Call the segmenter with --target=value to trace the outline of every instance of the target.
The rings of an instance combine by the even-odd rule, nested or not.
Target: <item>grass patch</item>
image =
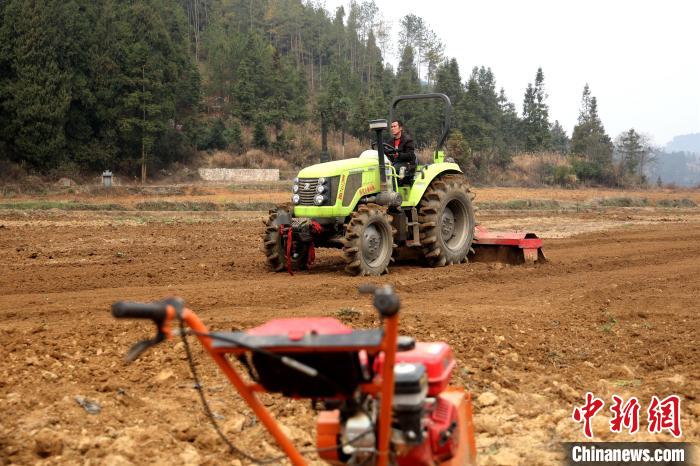
[[[224,211],[266,211],[276,206],[276,203],[266,202],[261,202],[225,203],[223,204],[211,202],[200,202],[184,201],[180,202],[164,201],[149,201],[136,204],[136,210],[145,211],[175,211],[179,212],[188,211],[201,212]]]
[[[121,211],[134,210],[148,212],[148,211],[193,212],[236,211],[267,211],[275,207],[276,203],[268,202],[252,202],[230,203],[201,202],[185,201],[178,202],[168,201],[147,201],[136,203],[133,209],[118,204],[95,204],[70,201],[23,201],[0,203],[0,209],[17,210],[49,210],[54,209],[68,211]]]
[[[693,200],[686,198],[680,199],[664,199],[657,201],[656,205],[659,207],[680,208],[690,208],[697,207],[697,204]]]
[[[223,205],[223,210],[230,211],[268,211],[276,207],[277,205],[276,203],[268,202],[252,202],[238,203],[232,202],[234,203],[227,203]]]
[[[167,201],[147,201],[143,202],[140,202],[135,205],[135,209],[141,211],[203,211],[203,212],[220,210],[218,204],[211,202],[199,202],[183,201],[179,202]]]
[[[597,205],[604,207],[645,207],[654,205],[646,198],[617,197],[612,198],[605,198],[597,200]]]
[[[480,209],[499,210],[554,210],[562,208],[561,202],[554,200],[543,200],[533,199],[531,200],[514,200],[491,202],[477,202],[476,204]]]
[[[232,192],[237,192],[241,191],[254,190],[276,192],[291,192],[292,182],[290,181],[278,181],[280,182],[258,183],[232,184],[227,186],[227,189]]]
[[[634,387],[638,387],[642,385],[642,380],[636,379],[632,379],[628,380],[626,379],[619,379],[617,380],[612,380],[611,382],[614,386],[622,388]]]
[[[601,326],[601,330],[604,332],[609,333],[613,331],[615,326],[616,326],[618,321],[617,320],[613,315],[608,315],[608,321]]]
[[[120,211],[127,210],[124,206],[117,204],[95,204],[83,203],[72,201],[21,201],[23,202],[5,203],[0,203],[0,209],[19,210],[49,210],[54,209],[72,211]]]
[[[693,208],[698,207],[698,204],[692,200],[687,198],[677,199],[666,199],[655,201],[647,198],[631,197],[613,197],[609,198],[594,199],[584,202],[578,202],[574,203],[549,199],[532,199],[528,200],[520,199],[501,201],[476,202],[475,205],[484,210],[569,210],[580,211],[592,209],[630,207],[634,208],[649,207],[678,208]]]
[[[345,307],[339,309],[335,314],[337,318],[344,322],[351,322],[361,316],[361,312],[360,311],[350,307]]]
[[[148,221],[145,217],[141,216],[132,216],[129,215],[125,216],[121,216],[115,217],[112,221],[113,224],[122,225],[131,223],[135,223],[141,225],[148,223]]]

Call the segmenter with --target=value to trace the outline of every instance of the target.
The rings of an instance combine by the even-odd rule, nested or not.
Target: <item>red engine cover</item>
[[[459,446],[458,415],[457,409],[454,404],[438,396],[435,405],[427,420],[427,434],[423,443],[414,447],[405,454],[397,457],[398,466],[429,466],[449,460],[455,456]]]
[[[415,348],[409,351],[404,351],[396,353],[396,363],[404,362],[417,363],[421,363],[425,366],[429,383],[428,396],[432,397],[436,396],[444,390],[448,385],[453,370],[455,366],[455,361],[452,350],[449,345],[443,342],[416,342]],[[383,353],[377,359],[375,367],[375,372],[380,372],[383,364]]]
[[[428,434],[433,458],[440,462],[448,460],[454,456],[459,446],[458,417],[457,409],[454,404],[440,397],[437,397],[434,409],[430,417],[430,422],[428,425]]]

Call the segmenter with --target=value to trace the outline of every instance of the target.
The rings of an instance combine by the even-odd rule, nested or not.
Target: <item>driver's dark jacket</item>
[[[402,132],[397,149],[398,153],[391,153],[386,154],[395,166],[397,162],[405,164],[410,164],[415,165],[416,163],[415,147],[412,138],[406,132]],[[395,139],[392,137],[388,143],[393,147],[395,147]]]
[[[415,172],[417,160],[416,156],[414,143],[411,137],[406,133],[402,131],[396,151],[388,151],[387,155],[391,161],[398,175],[404,166],[404,177],[398,181],[398,185],[409,185]],[[392,147],[395,147],[395,140],[392,136],[389,143]]]

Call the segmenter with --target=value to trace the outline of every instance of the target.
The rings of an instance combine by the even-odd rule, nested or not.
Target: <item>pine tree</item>
[[[474,162],[472,150],[459,129],[454,129],[451,132],[447,142],[446,143],[447,152],[451,157],[455,159],[469,179],[475,179],[477,176],[477,168]]]
[[[227,146],[233,150],[237,151],[241,149],[243,145],[242,130],[240,125],[238,121],[234,120],[227,127],[224,131],[223,135],[225,139]]]
[[[414,53],[413,48],[408,44],[403,50],[400,62],[399,63],[397,73],[397,95],[414,94],[419,93],[421,88],[417,70],[414,63]]]
[[[620,158],[620,168],[623,176],[630,175],[636,175],[644,148],[640,142],[640,135],[632,128],[626,132],[617,137],[616,151]]]
[[[424,20],[420,17],[412,13],[410,13],[401,18],[400,22],[399,41],[399,49],[405,52],[406,48],[410,48],[412,63],[416,68],[416,72],[418,79],[420,76],[420,65],[423,61],[423,51],[425,43],[425,34],[426,26]],[[402,56],[402,61],[406,57]]]
[[[482,112],[481,118],[483,119],[485,132],[484,136],[488,141],[490,148],[498,150],[502,147],[502,140],[500,128],[501,118],[498,96],[496,90],[495,78],[490,68],[486,68],[482,66],[477,73],[477,80]]]
[[[260,113],[265,122],[274,126],[276,139],[280,138],[284,121],[298,122],[303,120],[306,116],[306,110],[305,105],[307,97],[307,90],[305,81],[298,71],[275,51],[273,51],[269,94],[261,103]]]
[[[458,123],[458,128],[466,141],[472,154],[471,162],[474,166],[474,171],[478,172],[483,177],[488,170],[489,158],[487,151],[489,147],[489,143],[487,135],[488,131],[487,124],[483,117],[484,113],[483,105],[483,101],[480,96],[480,91],[479,84],[477,80],[478,69],[474,68],[466,86],[466,90],[463,97],[455,110],[455,116]]]
[[[425,146],[434,142],[438,124],[431,117],[430,106],[432,102],[422,101],[412,101],[400,104],[394,117],[403,121],[405,130],[410,134],[418,147]],[[408,45],[404,48],[398,67],[396,77],[396,89],[389,98],[391,99],[397,95],[417,94],[421,93],[421,86],[414,60],[414,51],[412,46]]]
[[[511,141],[506,139],[506,135],[517,134],[518,121],[514,106],[508,103],[503,92],[499,96],[496,92],[495,78],[490,68],[480,67],[474,67],[467,83],[466,90],[455,110],[455,116],[456,124],[463,135],[472,152],[472,160],[481,176],[485,178],[493,165],[503,169],[510,164],[512,154]]]
[[[632,128],[625,132],[619,135],[616,141],[615,149],[619,159],[619,170],[620,174],[623,179],[632,179],[637,183],[642,184],[646,184],[645,167],[654,160],[648,138],[638,133]]]
[[[453,58],[450,60],[445,62],[439,66],[436,73],[435,86],[435,92],[442,93],[449,97],[453,106],[457,106],[464,93],[464,90],[457,60]]]
[[[556,119],[554,123],[551,127],[550,130],[551,148],[556,152],[563,155],[569,153],[570,144],[570,140],[566,133],[564,129]]]
[[[547,95],[544,88],[544,76],[541,68],[538,67],[534,87],[530,82],[525,92],[523,107],[523,123],[522,127],[523,131],[525,150],[534,152],[549,149],[551,142],[551,138],[548,118],[549,114],[548,106],[545,102]]]
[[[437,70],[439,65],[444,59],[444,54],[445,46],[437,34],[431,29],[427,29],[424,34],[423,39],[424,47],[423,60],[426,66],[427,82],[428,86],[435,82]]]
[[[273,77],[272,62],[272,50],[256,32],[250,32],[245,35],[244,40],[246,44],[236,70],[236,74],[231,87],[231,96],[235,103],[235,114],[245,122],[250,123],[256,120],[264,107],[264,101],[272,95],[272,81]]]
[[[522,122],[519,117],[515,106],[512,102],[508,101],[503,88],[501,87],[498,98],[498,102],[501,118],[500,129],[501,127],[501,135],[504,142],[505,150],[511,153],[516,153],[520,150],[522,146],[521,142],[522,138],[521,130]]]
[[[592,96],[588,84],[586,84],[582,94],[582,100],[578,123],[574,128],[571,140],[571,152],[577,157],[572,164],[578,178],[583,181],[592,181],[611,184],[614,180],[614,176],[612,164],[613,146],[611,139],[606,133],[598,114],[597,107],[597,99]]]
[[[259,148],[267,148],[269,144],[267,133],[265,126],[261,119],[257,119],[254,124],[253,139],[253,146]]]
[[[434,92],[446,94],[451,102],[453,109],[450,125],[455,129],[458,123],[455,117],[455,110],[459,106],[464,94],[464,90],[458,64],[455,58],[442,63],[438,68],[436,72]],[[436,122],[442,122],[444,117],[444,106],[443,102],[433,102],[429,111],[430,113],[429,118]],[[461,143],[457,144],[452,144],[452,148],[463,147],[468,147],[460,132]],[[448,147],[448,154],[456,159],[464,159],[458,154],[453,154],[452,149]],[[442,130],[442,128],[436,126],[436,130]],[[464,164],[469,165],[470,164],[463,160]],[[459,148],[460,153],[465,151]],[[460,131],[456,128],[455,131]],[[437,137],[441,136],[436,134]]]
[[[117,109],[116,124],[124,149],[122,157],[131,163],[138,161],[143,181],[147,175],[146,166],[160,161],[151,159],[152,154],[164,152],[157,150],[161,140],[169,131],[174,130],[175,123],[180,117],[179,113],[196,102],[197,82],[191,78],[192,69],[187,50],[186,37],[182,34],[184,18],[173,15],[164,0],[151,0],[130,5],[123,10],[122,26],[126,35],[119,38],[120,63],[124,85],[122,92],[117,94]]]
[[[0,129],[0,138],[6,145],[11,159],[26,161],[30,166],[42,169],[53,168],[70,159],[69,148],[71,144],[66,133],[67,126],[79,138],[90,139],[90,128],[80,114],[80,107],[89,103],[92,98],[85,75],[86,67],[85,60],[91,46],[80,42],[81,35],[89,31],[90,24],[89,11],[81,18],[79,11],[80,5],[75,1],[60,2],[50,1],[29,2],[14,0],[3,6],[3,15],[0,30],[0,61],[3,72],[0,78],[0,120],[4,123]]]

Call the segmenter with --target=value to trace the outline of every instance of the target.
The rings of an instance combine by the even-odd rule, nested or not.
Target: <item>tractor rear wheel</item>
[[[353,212],[349,221],[343,241],[343,246],[344,257],[347,264],[345,270],[352,275],[367,275],[378,276],[388,271],[388,266],[392,259],[392,255],[396,246],[393,241],[395,230],[392,226],[392,216],[387,213],[386,208],[375,204],[367,204],[358,206],[357,211]]]
[[[460,175],[445,175],[433,181],[426,191],[419,205],[420,239],[424,258],[429,266],[436,267],[458,263],[465,261],[470,250],[474,236],[475,221],[473,207],[471,202],[472,196],[465,179]]]
[[[269,211],[269,217],[265,222],[265,232],[263,236],[263,252],[265,253],[267,262],[272,269],[276,272],[280,272],[286,270],[286,240],[280,236],[280,228],[276,221],[278,216],[282,213],[287,214],[291,219],[291,215],[292,208],[287,205],[283,205]],[[292,270],[303,270],[307,268],[308,250],[303,254],[293,255],[291,259]]]

